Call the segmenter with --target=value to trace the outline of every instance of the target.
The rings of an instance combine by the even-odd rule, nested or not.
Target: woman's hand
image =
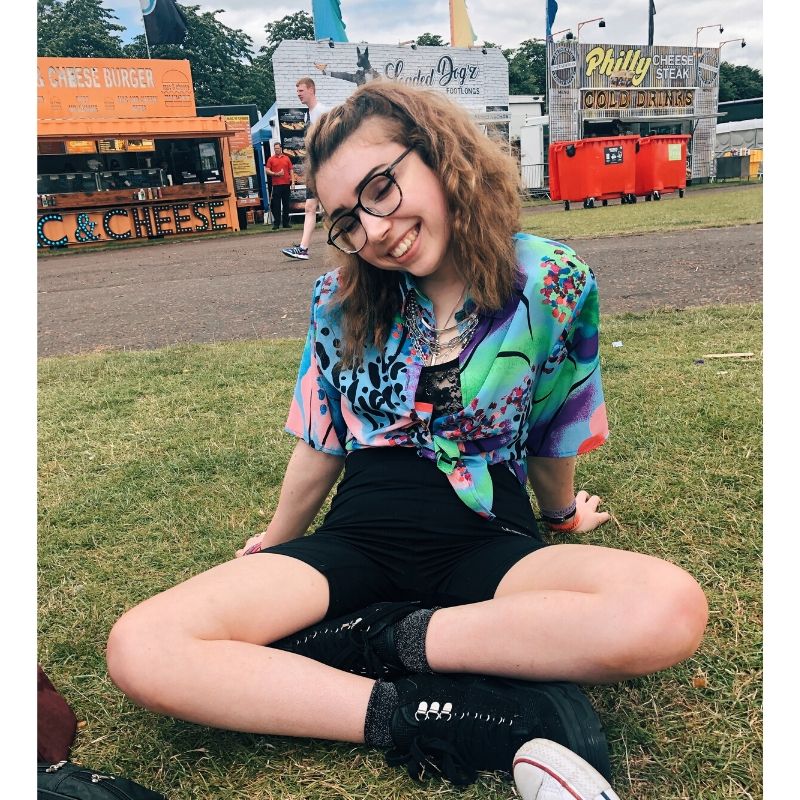
[[[265,546],[264,541],[266,534],[266,530],[249,538],[245,544],[241,549],[237,550],[235,554],[237,558],[249,554],[258,552]]]
[[[593,530],[610,519],[610,513],[603,511],[601,512],[597,510],[598,506],[602,501],[597,495],[590,495],[585,490],[581,490],[576,495],[576,514],[578,517],[579,523],[572,533],[585,533]]]

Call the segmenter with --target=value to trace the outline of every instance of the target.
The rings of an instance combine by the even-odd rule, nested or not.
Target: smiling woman
[[[266,530],[250,538],[232,559],[130,609],[115,625],[108,644],[109,675],[128,696],[147,708],[203,724],[251,732],[335,739],[386,748],[388,764],[403,765],[414,778],[435,770],[457,784],[471,783],[479,770],[511,771],[515,754],[532,739],[551,739],[563,748],[528,744],[522,800],[616,797],[609,785],[610,761],[601,721],[575,682],[611,682],[664,669],[691,655],[701,640],[707,617],[706,599],[692,576],[668,562],[636,553],[587,545],[544,542],[526,490],[526,477],[537,498],[542,523],[555,534],[588,532],[609,519],[597,496],[574,489],[575,457],[602,445],[608,433],[598,354],[599,303],[594,273],[568,246],[513,231],[519,204],[515,164],[443,95],[385,81],[371,81],[314,123],[307,141],[310,184],[329,213],[329,244],[342,265],[317,279],[313,291],[309,330],[285,429],[298,439],[285,473],[277,508]],[[311,536],[304,535],[344,468],[344,474],[323,524]]]

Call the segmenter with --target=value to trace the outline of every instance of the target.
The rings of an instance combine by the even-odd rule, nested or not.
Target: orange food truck
[[[56,58],[38,57],[37,248],[57,248],[239,229],[229,138],[237,133],[220,117],[197,117],[189,62],[185,60]]]

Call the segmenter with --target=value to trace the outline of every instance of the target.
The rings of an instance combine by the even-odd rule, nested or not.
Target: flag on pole
[[[450,47],[469,47],[473,46],[477,38],[470,21],[467,10],[465,0],[451,0],[450,4],[451,20],[451,36]]]
[[[174,0],[140,0],[148,45],[155,44],[178,44],[182,42],[187,32],[186,19]]]
[[[312,11],[314,24],[315,40],[328,39],[341,42],[349,42],[345,30],[346,26],[342,19],[340,0],[312,0]]]
[[[554,0],[546,0],[546,37],[547,41],[552,41],[552,29],[558,8],[558,3]]]
[[[654,17],[656,13],[655,5],[654,0],[649,0],[649,18],[648,41],[648,45],[651,46],[653,45],[654,35]]]

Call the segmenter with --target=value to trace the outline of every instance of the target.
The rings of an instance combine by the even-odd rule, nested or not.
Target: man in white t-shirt
[[[309,256],[309,247],[312,234],[316,225],[316,218],[318,206],[318,201],[308,189],[306,189],[305,213],[302,238],[300,243],[291,247],[282,249],[282,253],[290,257],[307,260]],[[316,122],[323,113],[330,109],[317,100],[315,82],[309,77],[302,77],[297,81],[296,86],[297,95],[300,102],[308,107],[309,126]]]

